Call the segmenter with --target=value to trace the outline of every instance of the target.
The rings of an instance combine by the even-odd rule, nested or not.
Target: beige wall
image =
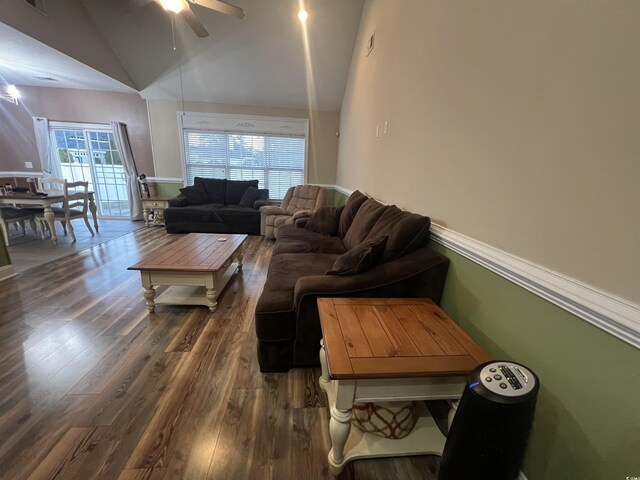
[[[228,105],[200,102],[185,102],[184,111],[199,112],[304,118],[310,118],[310,133],[307,183],[335,184],[338,141],[337,134],[339,122],[339,112],[314,111],[311,115],[305,110]],[[148,108],[156,171],[156,176],[166,178],[183,178],[177,112],[183,110],[181,102],[170,100],[148,100]]]
[[[635,1],[547,1],[529,2],[461,0],[456,2],[376,0],[365,3],[342,110],[336,184],[365,191],[382,200],[425,214],[441,225],[634,302],[640,302],[640,133],[640,96],[637,89],[640,84],[640,11]],[[375,126],[389,120],[389,134],[375,138]],[[375,28],[376,45],[367,58],[364,45]]]
[[[0,102],[0,171],[41,172],[41,166],[38,157],[34,134],[32,116],[42,116],[54,121],[97,123],[108,123],[113,120],[126,123],[138,171],[153,175],[153,164],[146,103],[138,94],[129,94],[86,90],[19,86],[22,97],[18,106],[5,102]],[[25,166],[25,160],[33,163],[33,170],[28,170]]]

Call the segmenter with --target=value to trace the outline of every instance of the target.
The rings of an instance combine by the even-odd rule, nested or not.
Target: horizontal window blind
[[[305,149],[305,136],[289,136],[269,134],[251,134],[223,131],[183,129],[187,183],[192,186],[195,176],[211,178],[224,178],[232,180],[259,180],[259,188],[269,188],[270,199],[282,199],[289,187],[304,183]]]

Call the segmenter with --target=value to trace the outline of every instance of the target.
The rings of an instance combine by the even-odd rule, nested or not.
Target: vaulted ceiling
[[[180,99],[231,104],[304,108],[338,111],[341,105],[362,6],[362,0],[228,0],[244,9],[245,18],[241,20],[197,6],[192,8],[211,35],[198,39],[179,16],[175,22],[175,34],[172,33],[171,17],[155,2],[127,11],[122,1],[81,0],[73,11],[55,13],[41,21],[50,28],[56,17],[62,22],[73,14],[75,25],[84,18],[93,32],[86,31],[83,35],[99,37],[99,46],[94,55],[62,40],[54,42],[39,32],[28,31],[33,22],[0,14],[0,34],[0,79],[12,83],[121,91],[139,91],[144,98]],[[302,2],[309,14],[305,29],[296,16]],[[101,59],[112,56],[119,65],[102,68]],[[56,78],[57,82],[35,79],[39,76]],[[81,42],[78,32],[71,33]]]

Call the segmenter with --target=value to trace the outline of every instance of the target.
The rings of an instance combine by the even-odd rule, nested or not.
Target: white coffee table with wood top
[[[214,313],[217,306],[217,299],[235,271],[242,269],[242,245],[247,236],[243,234],[214,234],[190,233],[169,245],[159,248],[141,261],[127,269],[140,271],[144,295],[149,312],[154,312],[156,304],[189,305],[205,305]],[[156,298],[154,286],[169,285],[167,289]]]
[[[480,364],[491,358],[429,298],[319,298],[317,302],[323,335],[320,352],[322,375],[318,383],[328,396],[331,416],[330,433],[332,448],[328,456],[331,472],[337,476],[349,461],[360,458],[430,454],[441,455],[446,440],[423,403],[418,405],[419,418],[412,432],[402,439],[387,439],[352,428],[353,404],[368,402],[389,402],[445,399],[456,400],[460,398],[468,375]]]

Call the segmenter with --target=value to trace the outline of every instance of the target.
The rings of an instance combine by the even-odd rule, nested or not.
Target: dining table
[[[40,206],[44,207],[44,217],[49,226],[51,234],[51,239],[54,245],[57,245],[58,239],[55,228],[55,215],[52,209],[52,206],[59,203],[64,203],[65,199],[64,193],[60,191],[52,191],[46,195],[42,194],[34,194],[27,192],[8,192],[4,195],[0,195],[0,205],[33,206]],[[97,219],[97,210],[94,197],[94,192],[88,191],[89,205],[89,209],[91,213],[96,234],[99,230]]]

